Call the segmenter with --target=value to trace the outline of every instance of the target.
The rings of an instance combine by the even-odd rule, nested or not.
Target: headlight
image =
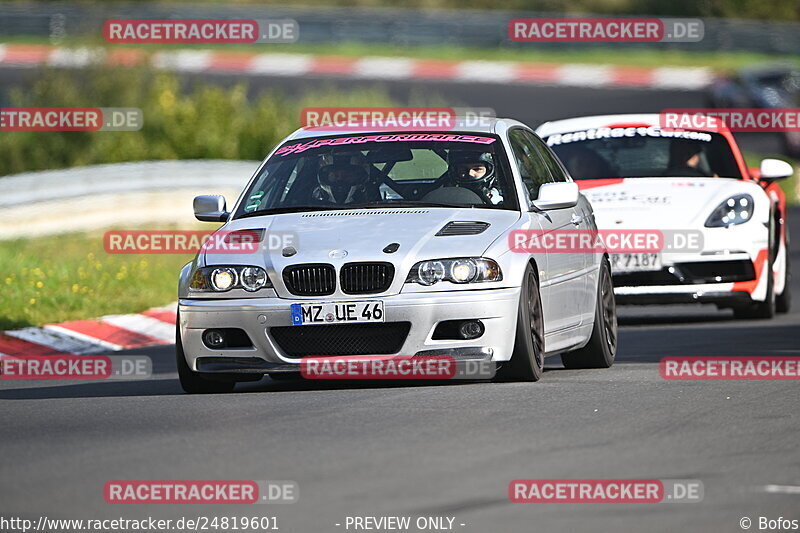
[[[441,281],[447,281],[460,284],[480,282],[497,281],[502,280],[502,274],[499,265],[491,259],[479,258],[452,258],[417,262],[412,268],[405,283],[417,283],[422,285],[429,286]]]
[[[259,267],[246,267],[241,270],[240,279],[241,284],[244,289],[251,292],[259,289],[265,286],[267,282],[267,275],[265,270]]]
[[[252,292],[267,287],[272,287],[266,272],[263,268],[255,266],[211,266],[197,269],[192,275],[189,290],[201,292],[225,292],[232,289],[239,288]]]
[[[238,278],[237,272],[231,268],[216,268],[211,273],[211,284],[214,290],[219,291],[225,291],[229,290],[236,285]]]
[[[729,198],[718,206],[711,214],[705,222],[705,227],[725,227],[744,223],[749,221],[752,217],[755,206],[752,196],[745,194],[740,194]]]
[[[426,261],[414,266],[412,271],[416,268],[419,283],[423,285],[432,285],[444,279],[445,277],[445,267],[441,261]]]

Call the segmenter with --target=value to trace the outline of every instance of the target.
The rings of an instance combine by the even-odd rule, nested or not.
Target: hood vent
[[[336,217],[353,216],[376,215],[416,214],[424,214],[430,212],[427,210],[388,210],[382,211],[339,211],[325,212],[309,213],[301,215],[302,218],[323,217]]]
[[[453,221],[446,224],[435,236],[451,236],[476,235],[485,231],[490,225],[489,223],[477,221]]]

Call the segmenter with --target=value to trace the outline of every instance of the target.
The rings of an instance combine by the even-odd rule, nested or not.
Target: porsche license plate
[[[662,269],[661,253],[617,253],[610,256],[612,272],[634,272],[657,271]]]
[[[330,324],[345,323],[384,322],[383,301],[361,301],[359,302],[320,302],[298,303],[291,305],[291,321],[292,325]]]

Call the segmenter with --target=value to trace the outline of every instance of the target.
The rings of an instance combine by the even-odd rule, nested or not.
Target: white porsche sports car
[[[740,318],[770,318],[777,312],[787,312],[790,306],[787,211],[785,197],[776,181],[791,176],[794,170],[787,162],[773,159],[762,160],[760,170],[748,169],[732,134],[728,131],[660,129],[658,114],[637,114],[582,117],[549,122],[540,126],[536,131],[562,160],[595,209],[600,230],[660,230],[665,237],[662,250],[611,254],[613,277],[618,303],[645,304],[705,302],[732,309]]]
[[[278,145],[259,167],[230,211],[221,196],[199,196],[193,203],[199,220],[225,223],[219,231],[257,235],[261,243],[256,253],[232,253],[224,249],[203,250],[180,274],[176,354],[181,384],[186,392],[219,392],[231,390],[236,381],[259,380],[265,373],[275,377],[296,377],[303,357],[396,354],[409,357],[445,355],[460,361],[489,361],[499,365],[498,378],[535,381],[541,378],[545,356],[559,353],[568,368],[601,368],[613,365],[617,344],[616,317],[608,257],[595,251],[524,253],[510,249],[509,237],[514,230],[548,233],[563,229],[595,230],[592,208],[557,158],[526,125],[512,120],[494,119],[479,128],[459,128],[445,132],[407,131],[297,131]]]

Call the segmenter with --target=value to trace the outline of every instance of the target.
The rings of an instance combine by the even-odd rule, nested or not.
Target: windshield
[[[724,136],[716,133],[685,131],[663,131],[654,127],[620,127],[616,128],[598,128],[551,135],[545,140],[565,165],[575,180],[613,178],[658,177],[717,177],[742,178],[741,174],[728,141]]]
[[[436,133],[390,134],[312,138],[286,143],[275,152],[251,185],[237,211],[235,218],[292,211],[350,209],[364,207],[467,207],[497,209],[518,209],[513,186],[499,139],[486,135]]]

